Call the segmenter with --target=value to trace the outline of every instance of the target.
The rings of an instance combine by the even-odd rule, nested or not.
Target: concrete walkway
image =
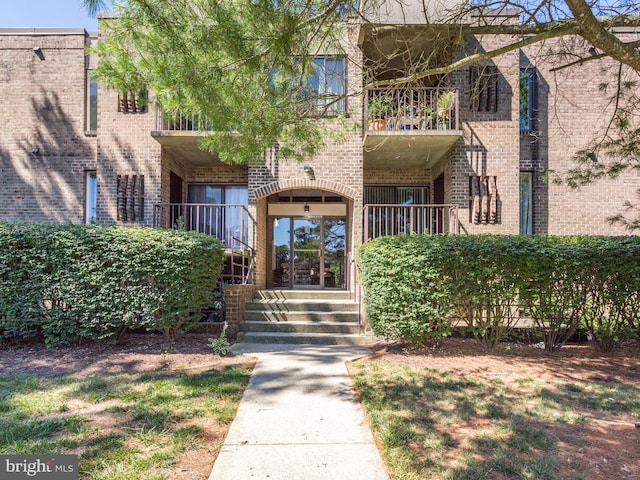
[[[389,480],[387,473],[347,373],[345,362],[367,354],[369,350],[363,347],[337,346],[235,344],[233,353],[256,356],[258,360],[224,444],[208,480]]]

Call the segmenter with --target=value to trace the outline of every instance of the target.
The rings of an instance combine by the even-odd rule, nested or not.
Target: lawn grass
[[[599,412],[622,413],[640,419],[640,386],[559,381],[551,383],[531,378],[524,378],[508,383],[498,378],[485,380],[382,362],[356,362],[352,364],[354,382],[379,443],[380,448],[394,480],[412,480],[435,479],[450,480],[513,479],[574,480],[586,478],[579,464],[559,469],[559,444],[550,426],[563,424],[575,429],[590,422]]]
[[[154,480],[174,478],[170,471],[180,454],[201,450],[212,459],[221,445],[210,445],[211,433],[231,422],[250,375],[250,369],[233,367],[222,370],[209,370],[195,375],[151,373],[106,375],[87,378],[68,376],[49,378],[33,375],[0,376],[0,454],[79,454],[79,479],[126,480]]]

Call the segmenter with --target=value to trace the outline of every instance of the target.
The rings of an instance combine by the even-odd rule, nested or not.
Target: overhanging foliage
[[[117,9],[118,18],[102,21],[108,37],[98,44],[96,51],[101,57],[98,73],[100,80],[121,91],[149,88],[158,107],[170,115],[181,112],[189,118],[199,118],[212,130],[201,142],[202,148],[218,153],[223,162],[249,164],[263,161],[265,151],[279,143],[279,157],[302,159],[316,151],[331,131],[324,122],[319,122],[315,92],[308,86],[308,78],[314,72],[313,55],[320,51],[324,54],[341,54],[345,50],[339,41],[348,27],[347,13],[353,11],[355,1],[287,0],[281,2],[238,0],[213,1],[205,0],[132,0]]]

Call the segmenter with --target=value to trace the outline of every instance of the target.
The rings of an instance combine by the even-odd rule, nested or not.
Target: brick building
[[[98,38],[80,29],[35,29],[0,29],[0,221],[61,222],[185,227],[221,236],[229,249],[227,272],[236,282],[251,273],[257,288],[318,288],[354,291],[357,280],[353,261],[362,242],[379,235],[424,232],[527,234],[625,234],[623,229],[606,223],[640,187],[638,175],[628,174],[574,191],[547,180],[572,168],[572,155],[605,129],[611,110],[598,78],[606,59],[555,71],[552,59],[541,60],[539,44],[460,69],[448,76],[418,80],[409,86],[366,89],[362,95],[349,95],[335,105],[357,128],[349,129],[340,143],[332,143],[303,163],[281,161],[276,147],[266,153],[263,165],[234,167],[197,148],[205,124],[194,118],[167,118],[136,93],[115,92],[95,83],[91,74],[97,60],[86,54],[86,47]],[[512,36],[488,35],[457,38],[458,28],[420,22],[420,16],[390,10],[369,22],[352,26],[342,54],[318,57],[317,66],[326,90],[338,96],[360,91],[367,81],[392,79],[409,73],[412,64],[388,59],[400,44],[408,49],[407,59],[428,56],[445,66],[470,51],[492,50],[512,41]],[[517,22],[517,12],[506,10],[492,15],[496,22]],[[619,30],[619,35],[637,38],[632,30]]]

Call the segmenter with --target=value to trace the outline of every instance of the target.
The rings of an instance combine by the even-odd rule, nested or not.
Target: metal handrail
[[[255,254],[256,224],[255,220],[245,205],[237,204],[179,203],[161,203],[154,205],[153,226],[157,228],[183,229],[216,236],[224,243],[226,249],[230,250],[231,273],[221,275],[225,280],[234,283],[249,284],[253,278],[255,267]],[[245,259],[249,260],[248,266]]]
[[[255,249],[255,220],[245,205],[235,204],[178,203],[160,203],[154,205],[153,226],[157,228],[179,228],[215,236],[219,238],[229,249],[240,249],[244,248]]]

